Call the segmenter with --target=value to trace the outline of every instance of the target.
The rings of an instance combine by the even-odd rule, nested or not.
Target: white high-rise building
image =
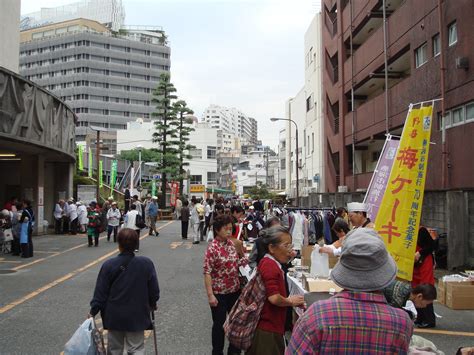
[[[236,108],[229,108],[216,105],[211,105],[203,112],[202,121],[209,123],[212,128],[215,128],[237,136],[242,140],[242,144],[247,144],[256,145],[258,140],[257,138],[258,132],[257,122],[255,118],[249,117]]]
[[[104,25],[114,31],[121,30],[125,20],[125,11],[121,0],[84,0],[65,5],[51,8],[43,8],[39,11],[21,16],[20,30],[25,30],[41,26],[48,24],[61,22],[79,18],[94,20]]]

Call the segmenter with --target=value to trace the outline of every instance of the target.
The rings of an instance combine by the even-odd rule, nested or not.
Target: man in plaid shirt
[[[345,290],[330,299],[314,303],[296,323],[290,343],[285,354],[407,354],[413,330],[413,324],[406,312],[389,306],[382,292],[395,278],[397,270],[394,260],[388,253],[382,240],[372,228],[359,228],[347,237],[344,243],[340,260],[331,273],[331,279]]]

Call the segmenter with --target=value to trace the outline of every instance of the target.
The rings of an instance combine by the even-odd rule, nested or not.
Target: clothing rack
[[[332,212],[336,209],[333,207],[311,208],[293,207],[286,207],[280,208],[280,207],[278,208],[283,209],[287,211],[292,211],[309,212],[314,211],[323,212],[330,211],[328,212]]]

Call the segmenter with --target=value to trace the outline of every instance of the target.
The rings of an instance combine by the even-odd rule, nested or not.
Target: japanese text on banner
[[[418,232],[423,201],[432,119],[432,103],[431,105],[415,109],[410,107],[403,131],[399,147],[375,223],[377,231],[383,238],[388,250],[394,258],[398,267],[398,277],[410,281],[412,277]]]

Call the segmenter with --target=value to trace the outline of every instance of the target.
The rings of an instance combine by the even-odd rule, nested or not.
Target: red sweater
[[[287,293],[285,285],[283,270],[279,267],[278,262],[267,257],[265,257],[259,262],[258,269],[265,285],[267,298],[278,293],[283,297],[287,297]],[[286,314],[286,307],[279,307],[272,304],[267,299],[264,305],[261,313],[259,322],[257,327],[262,330],[283,335],[285,326]]]

